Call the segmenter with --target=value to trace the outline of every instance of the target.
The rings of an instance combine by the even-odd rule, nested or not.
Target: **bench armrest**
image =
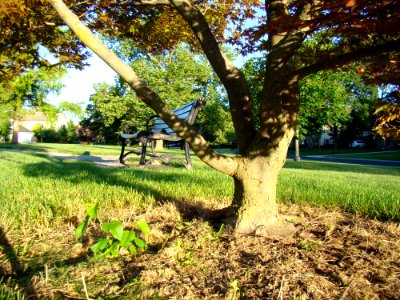
[[[153,115],[149,117],[148,117],[146,121],[146,125],[145,123],[146,129],[147,131],[151,129],[153,125],[152,122],[152,121],[160,116],[156,115]]]
[[[143,127],[147,125],[145,124],[138,123],[132,122],[130,122],[126,124],[124,128],[124,132],[129,132],[129,128],[134,127]]]

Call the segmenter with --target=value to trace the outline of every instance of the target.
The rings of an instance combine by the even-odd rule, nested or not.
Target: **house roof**
[[[32,132],[34,131],[30,130],[24,126],[20,125],[19,128],[19,132]]]

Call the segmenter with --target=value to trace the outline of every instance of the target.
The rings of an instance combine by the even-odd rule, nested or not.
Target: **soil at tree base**
[[[218,234],[209,222],[203,221],[209,217],[209,208],[199,205],[191,205],[166,203],[147,210],[137,218],[147,220],[152,228],[150,250],[136,257],[126,256],[111,260],[100,259],[94,260],[89,248],[99,232],[98,224],[89,228],[89,238],[81,244],[73,238],[73,226],[66,224],[64,230],[48,229],[45,241],[47,245],[46,251],[31,247],[25,255],[23,264],[29,266],[23,275],[13,275],[9,261],[2,259],[0,267],[3,276],[9,276],[29,298],[85,298],[82,282],[82,275],[90,298],[169,299],[400,299],[400,224],[376,221],[337,211],[298,205],[279,205],[282,214],[294,216],[292,221],[298,229],[294,236],[283,238],[274,238],[250,236],[235,236],[228,227]],[[68,264],[59,275],[54,275],[62,263],[55,257],[62,252],[68,252],[63,264]],[[10,243],[21,244],[20,235],[8,235]],[[45,270],[43,265],[47,266],[48,278],[44,277]],[[38,261],[42,261],[41,267],[32,265]]]

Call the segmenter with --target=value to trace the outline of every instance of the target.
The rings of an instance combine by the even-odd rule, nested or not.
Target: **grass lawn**
[[[291,299],[303,295],[314,298],[319,296],[308,288],[314,283],[322,290],[321,281],[331,276],[316,270],[312,281],[308,282],[307,276],[290,279],[285,287],[283,276],[289,276],[281,261],[297,263],[304,260],[303,268],[319,264],[316,260],[327,246],[335,256],[340,252],[335,247],[343,241],[330,240],[352,235],[352,240],[362,240],[367,228],[376,228],[376,232],[392,232],[390,236],[382,238],[391,249],[397,249],[392,243],[399,243],[398,229],[382,228],[373,219],[400,222],[400,168],[388,168],[304,161],[298,162],[288,161],[280,174],[277,194],[282,207],[299,207],[297,213],[313,217],[301,224],[314,238],[297,237],[291,246],[281,244],[282,249],[293,249],[278,253],[276,241],[234,237],[228,231],[220,236],[209,223],[200,219],[211,210],[228,206],[233,193],[233,184],[230,178],[211,169],[194,157],[194,171],[189,171],[178,165],[171,168],[100,168],[88,161],[52,158],[40,153],[0,151],[0,266],[0,298],[7,293],[16,297],[35,293],[33,298],[84,298],[87,292],[91,298],[133,299],[161,299],[174,297],[192,299],[239,298],[239,296],[260,298],[277,297],[280,289]],[[101,234],[97,223],[90,224],[88,236],[78,242],[74,237],[74,230],[85,215],[87,205],[100,201],[100,221],[120,220],[127,224],[138,219],[146,219],[153,229],[149,252],[136,258],[124,257],[112,260],[93,256],[89,248]],[[88,154],[118,155],[119,147],[45,144],[35,144],[40,150]],[[283,268],[281,273],[273,275],[263,258],[277,254],[273,261]],[[337,217],[334,224],[325,218],[331,211],[346,211],[354,215]],[[330,294],[334,298],[345,290],[348,283],[343,281],[336,294]],[[360,223],[352,219],[355,215],[370,218]],[[345,257],[360,257],[360,253],[345,253]],[[358,295],[354,298],[371,298],[374,294]],[[387,261],[390,266],[397,259],[391,256]],[[382,259],[382,251],[370,250]],[[339,268],[351,269],[350,261]],[[265,252],[259,257],[255,254],[265,247]],[[357,226],[348,232],[345,226]],[[381,241],[371,236],[371,243]],[[326,290],[334,293],[332,287],[327,285]],[[273,277],[259,279],[267,273]],[[373,247],[363,245],[360,251]],[[8,144],[0,144],[0,148],[8,148]],[[336,285],[340,279],[331,278]],[[385,298],[391,294],[377,294]],[[391,278],[389,272],[382,277]],[[226,254],[232,256],[225,262]],[[303,283],[296,286],[300,279]]]

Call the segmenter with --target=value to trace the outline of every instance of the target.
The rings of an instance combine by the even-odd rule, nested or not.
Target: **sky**
[[[62,80],[64,86],[59,95],[52,94],[47,97],[48,102],[56,106],[60,103],[65,101],[75,103],[82,104],[82,108],[85,109],[87,104],[88,104],[90,95],[94,93],[93,84],[104,82],[111,84],[113,83],[116,74],[108,65],[95,55],[93,55],[88,61],[89,65],[84,70],[68,69],[67,73]]]

